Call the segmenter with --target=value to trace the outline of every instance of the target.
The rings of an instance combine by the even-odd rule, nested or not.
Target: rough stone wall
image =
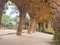
[[[28,12],[30,13],[30,17],[36,18],[35,19],[37,22],[44,22],[44,21],[47,21],[50,20],[51,17],[49,9],[48,4],[45,2],[45,0],[38,0],[38,1],[37,0],[31,0],[31,2],[29,2],[30,7],[29,7],[29,11]],[[30,11],[30,12],[29,12]]]
[[[49,13],[49,8],[47,7],[47,4],[44,2],[44,0],[31,0],[28,4],[29,4],[29,11],[27,12],[32,13],[33,12],[34,15],[32,15],[36,17],[36,16],[40,16],[40,17],[44,15],[45,16],[45,14]],[[29,12],[30,11],[30,12]]]
[[[2,9],[3,8],[5,4],[8,0],[0,0],[0,8]]]
[[[60,0],[48,0],[48,3],[50,10],[53,23],[53,28],[56,33],[57,37],[59,41],[57,42],[59,42],[58,45],[60,45]]]

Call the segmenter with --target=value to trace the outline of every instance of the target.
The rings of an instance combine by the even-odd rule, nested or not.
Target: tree
[[[8,24],[10,21],[11,17],[7,15],[3,15],[2,20],[2,26],[4,26],[8,25]]]
[[[19,12],[15,4],[10,1],[9,1],[5,4],[4,9],[4,14],[2,20],[2,26],[7,27],[8,28],[13,26],[13,24],[14,26],[18,17]],[[12,19],[12,15],[18,15],[16,16],[13,18]],[[9,13],[10,14],[7,13],[8,11]],[[9,10],[10,10],[10,11],[9,12]]]
[[[18,14],[19,14],[19,12],[16,5],[10,1],[9,1],[5,4],[4,9],[4,13],[6,14],[9,9],[12,10],[8,13],[11,13],[9,15],[15,14],[13,15]]]

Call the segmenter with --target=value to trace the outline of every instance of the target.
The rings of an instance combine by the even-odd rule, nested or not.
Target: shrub
[[[56,34],[54,34],[54,45],[58,45],[58,40]]]

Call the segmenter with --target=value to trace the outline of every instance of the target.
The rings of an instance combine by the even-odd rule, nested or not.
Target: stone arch
[[[20,19],[18,24],[17,35],[21,35],[23,24],[24,20],[23,22],[27,9],[28,9],[27,1],[25,0],[18,0],[20,1],[16,0],[10,0],[12,2],[16,5],[17,5],[17,9],[18,8],[20,13],[19,18],[20,16],[19,20]],[[9,0],[4,0],[5,1],[1,0],[1,1],[0,6],[1,4],[0,9],[1,11],[0,12],[1,16],[0,14],[0,25],[1,23],[2,15],[5,3]]]
[[[24,8],[23,6],[25,6],[23,5],[23,6],[22,5],[18,6],[16,3],[17,7],[19,7],[18,9],[19,9],[20,12],[21,14],[19,15],[20,18],[19,18],[20,20],[19,21],[18,31],[17,32],[18,35],[20,35],[20,32],[21,32],[22,28],[21,28],[23,24],[21,22],[23,22],[22,20],[23,20],[24,17],[25,15],[25,13],[22,13],[24,10],[21,10],[22,9],[22,7]],[[5,3],[7,3],[8,2],[8,0],[2,0],[0,1],[0,25],[1,25],[2,15],[3,13]],[[17,1],[13,2],[14,0],[9,0],[14,3]],[[22,6],[21,8],[20,6]],[[21,20],[21,21],[20,21]],[[21,26],[20,26],[21,25]]]

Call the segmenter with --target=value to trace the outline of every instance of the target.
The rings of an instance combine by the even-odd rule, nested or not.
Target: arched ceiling
[[[44,19],[44,20],[48,20],[51,15],[50,16],[49,8],[46,2],[46,0],[9,0],[16,4],[18,8],[21,8],[19,10],[23,13],[27,11],[25,10],[28,10],[28,12],[30,15],[30,17],[34,17],[37,21],[40,21]],[[1,8],[3,4],[4,5],[7,1],[8,0],[4,0],[4,3],[3,0],[0,1],[1,3],[2,1],[2,5],[0,2],[0,6]],[[27,9],[27,8],[28,8],[29,9]]]
[[[35,19],[37,22],[44,22],[50,20],[51,17],[49,9],[48,4],[46,3],[46,0],[33,0],[29,3],[30,6],[29,8],[30,8],[29,13],[32,13],[30,16],[35,18]],[[33,13],[32,12],[33,12]]]
[[[49,20],[51,16],[50,13],[49,8],[46,2],[48,1],[46,0],[10,0],[13,2],[18,6],[20,7],[18,8],[20,8],[24,11],[22,13],[27,10],[26,8],[28,8],[29,9],[28,12],[30,15],[30,17],[34,17],[37,21],[38,22],[45,21]],[[22,7],[26,7],[24,8]]]

